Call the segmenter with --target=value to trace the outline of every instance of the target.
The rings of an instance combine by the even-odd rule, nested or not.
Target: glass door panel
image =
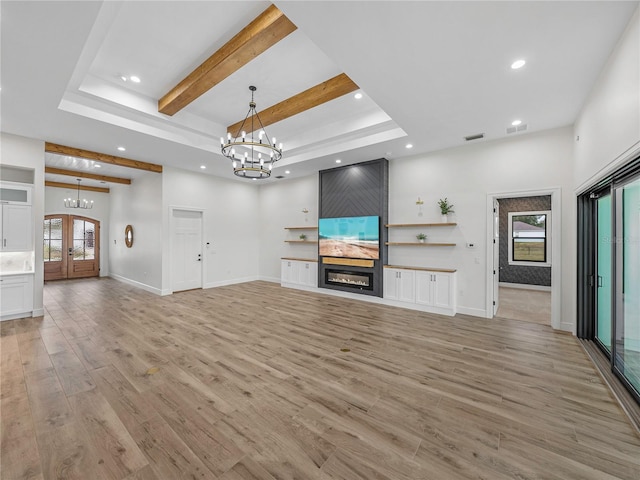
[[[44,224],[43,256],[44,262],[44,281],[66,278],[67,261],[65,249],[66,249],[66,244],[64,232],[66,227],[67,215],[49,215],[45,217]]]
[[[616,337],[614,365],[617,369],[636,390],[640,393],[640,179],[635,180],[618,189],[616,199],[621,209],[618,214],[619,223],[617,228],[618,238],[622,240],[617,242],[618,256],[618,284],[616,300],[618,306],[616,314]]]
[[[597,219],[597,254],[595,279],[596,287],[596,337],[607,350],[611,353],[612,307],[612,243],[611,194],[598,198],[596,211]]]

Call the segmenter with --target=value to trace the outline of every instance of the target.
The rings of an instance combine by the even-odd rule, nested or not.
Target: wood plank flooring
[[[177,479],[260,480],[347,480],[578,479],[583,480],[640,479],[640,440],[574,337],[554,332],[547,326],[506,319],[489,320],[461,315],[451,318],[288,289],[263,281],[159,297],[110,279],[91,279],[48,283],[45,287],[45,317],[0,323],[0,383],[1,450],[0,479],[138,480]]]

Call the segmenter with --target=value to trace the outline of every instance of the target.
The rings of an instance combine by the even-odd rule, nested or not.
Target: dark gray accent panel
[[[322,171],[319,176],[319,218],[351,217],[356,216],[380,216],[380,259],[374,261],[373,269],[358,267],[344,267],[349,270],[373,272],[374,287],[372,291],[356,291],[361,294],[382,297],[383,293],[383,265],[387,263],[387,229],[383,226],[388,223],[388,162],[385,158]],[[318,272],[318,285],[323,288],[328,288],[356,293],[352,288],[325,284],[325,269],[320,256]],[[336,265],[327,267],[335,269]]]
[[[551,267],[521,266],[509,265],[508,260],[508,248],[510,240],[508,229],[508,214],[511,212],[540,211],[551,210],[551,195],[543,196],[523,197],[503,199],[498,199],[499,205],[500,264],[499,281],[501,282],[545,286],[551,286]]]

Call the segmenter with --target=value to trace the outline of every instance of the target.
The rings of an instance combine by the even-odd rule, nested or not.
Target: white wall
[[[259,221],[262,217],[277,214],[277,208],[260,201],[258,194],[258,186],[250,182],[242,182],[166,167],[163,172],[163,196],[162,209],[163,231],[163,273],[162,286],[164,294],[171,291],[169,210],[171,206],[203,210],[203,254],[204,288],[254,280],[258,279],[260,239]]]
[[[162,292],[162,249],[163,245],[162,204],[162,174],[149,172],[132,180],[132,185],[113,185],[110,189],[110,207],[108,243],[109,257],[109,271],[111,276],[158,294]],[[127,224],[132,224],[134,235],[134,243],[132,248],[127,248],[124,241],[124,231]]]
[[[425,231],[432,242],[442,241],[456,243],[457,247],[389,247],[389,264],[450,268],[458,269],[458,312],[484,316],[486,309],[486,271],[486,251],[489,234],[486,227],[488,194],[512,193],[560,187],[562,191],[562,265],[553,265],[562,271],[563,287],[571,291],[563,293],[562,328],[571,330],[574,322],[574,303],[571,296],[575,279],[575,263],[573,259],[575,248],[575,201],[572,191],[572,128],[567,127],[532,134],[520,135],[501,140],[480,143],[390,162],[389,223],[427,223],[441,221],[437,203],[438,199],[446,197],[453,203],[455,212],[449,219],[459,224],[454,228],[433,228]],[[424,201],[423,216],[419,217],[415,202],[418,196]],[[405,233],[392,230],[389,235],[392,240]],[[473,249],[466,247],[466,243],[476,244]]]
[[[45,198],[44,215],[57,214],[71,214],[85,216],[96,220],[100,222],[100,276],[109,276],[109,231],[110,201],[109,194],[105,193],[87,191],[81,190],[80,197],[95,201],[92,209],[88,210],[77,209],[73,211],[64,207],[64,199],[69,197],[73,198],[77,198],[77,190],[72,188],[45,187]]]
[[[34,169],[34,180],[32,202],[32,207],[34,222],[34,236],[35,264],[33,313],[35,317],[44,314],[43,299],[44,272],[42,243],[39,239],[43,239],[44,199],[44,142],[42,141],[0,132],[0,164]]]
[[[260,204],[266,206],[265,215],[260,216],[260,236],[261,240],[260,259],[260,278],[269,281],[280,282],[280,257],[289,257],[311,259],[317,258],[317,244],[286,244],[284,239],[297,239],[301,231],[286,231],[283,227],[306,226],[317,227],[318,216],[319,182],[317,173],[306,177],[260,186]],[[317,231],[305,231],[309,239],[317,239]],[[305,208],[309,210],[308,214],[301,212]]]
[[[589,186],[638,152],[640,145],[640,7],[635,13],[604,68],[589,96],[575,124],[574,137],[579,137],[575,147],[575,187],[579,190]]]

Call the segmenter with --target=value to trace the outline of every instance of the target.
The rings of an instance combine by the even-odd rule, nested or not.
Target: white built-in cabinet
[[[33,309],[34,281],[32,260],[25,263],[24,269],[6,268],[11,262],[15,262],[13,252],[30,252],[33,259],[34,239],[34,222],[31,203],[32,186],[15,183],[3,182],[0,186],[0,251],[2,256],[0,264],[0,321],[32,314]]]
[[[456,274],[455,270],[430,269],[415,267],[397,267],[384,267],[384,299],[392,302],[396,305],[419,310],[453,316],[456,312],[455,292]]]
[[[8,204],[2,204],[0,211],[0,219],[2,242],[0,245],[0,250],[5,251],[25,251],[33,249],[32,232],[33,220],[31,214],[31,206],[26,205]]]
[[[33,311],[33,274],[26,274],[24,275],[9,275],[0,277],[0,311],[3,317],[14,316]]]
[[[415,272],[411,270],[394,269],[390,268],[384,268],[384,290],[383,295],[385,299],[393,300],[412,303],[415,302]]]
[[[291,287],[311,287],[316,288],[317,286],[318,266],[316,261],[301,259],[295,259],[283,258],[281,261],[281,285]]]

